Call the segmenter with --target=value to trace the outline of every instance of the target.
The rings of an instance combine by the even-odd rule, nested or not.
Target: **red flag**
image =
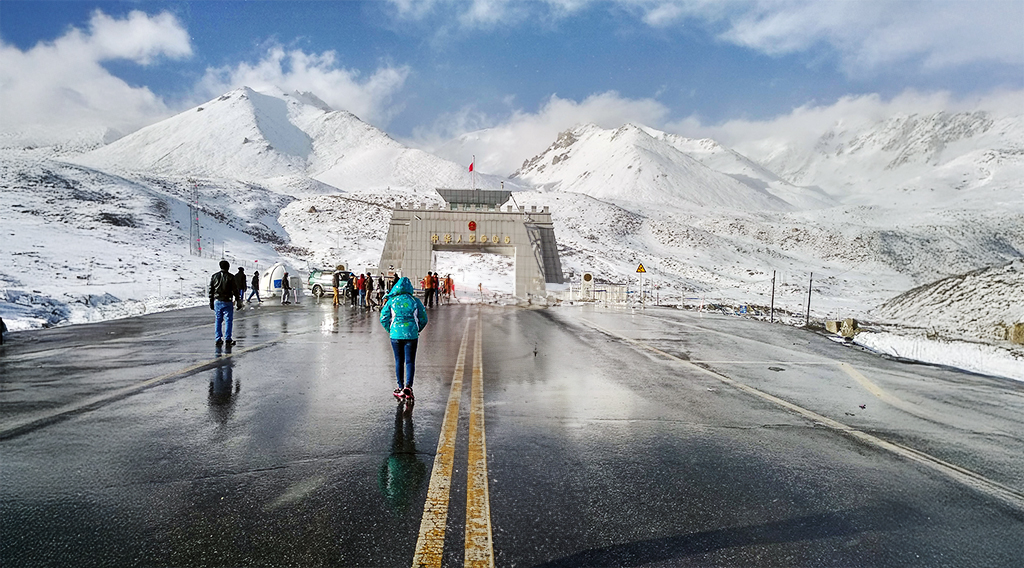
[[[474,163],[471,163],[469,166],[469,171],[472,172],[474,168]]]

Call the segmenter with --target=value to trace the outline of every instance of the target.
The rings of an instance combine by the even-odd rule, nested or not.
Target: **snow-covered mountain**
[[[838,123],[823,132],[812,149],[805,149],[794,143],[779,139],[763,140],[742,145],[742,152],[793,184],[819,187],[835,198],[847,204],[951,208],[1022,200],[1020,180],[1024,174],[1024,115],[996,116],[984,111],[957,113],[940,112],[927,115],[900,115],[876,122]]]
[[[136,171],[159,175],[204,177],[262,182],[273,186],[295,186],[294,178],[312,178],[327,186],[312,186],[320,191],[398,188],[428,190],[438,187],[466,187],[497,188],[504,180],[496,176],[478,175],[474,178],[466,167],[402,145],[381,131],[345,111],[334,111],[314,95],[307,93],[288,94],[280,91],[258,92],[243,86],[203,104],[147,127],[75,159],[78,164],[109,171]]]
[[[644,130],[654,138],[661,140],[717,172],[723,173],[759,191],[765,191],[788,202],[800,210],[821,208],[836,205],[837,201],[815,186],[801,187],[792,184],[766,168],[735,151],[726,147],[711,139],[692,139],[644,127]]]
[[[648,130],[632,124],[627,124],[615,130],[607,130],[588,123],[563,132],[547,150],[527,162],[510,177],[553,191],[582,193],[601,200],[657,203],[681,207],[691,206],[716,207],[746,210],[791,210],[794,206],[760,187],[754,187],[707,166],[680,150],[663,138],[652,136]]]

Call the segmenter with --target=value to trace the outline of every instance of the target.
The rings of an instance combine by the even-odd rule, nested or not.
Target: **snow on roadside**
[[[1024,348],[944,339],[929,339],[922,329],[919,334],[894,333],[885,331],[879,332],[863,331],[856,336],[856,343],[880,353],[923,362],[950,366],[984,374],[993,375],[1024,381]]]

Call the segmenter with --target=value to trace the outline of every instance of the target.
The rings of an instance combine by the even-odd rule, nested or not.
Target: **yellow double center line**
[[[457,360],[446,410],[443,420],[412,566],[440,568],[442,561],[456,441],[466,355],[471,322],[467,322]],[[488,491],[486,449],[484,426],[483,380],[481,326],[477,320],[474,347],[470,410],[464,566],[494,567],[494,562]]]
[[[472,379],[471,408],[469,427],[466,521],[465,526],[465,559],[464,566],[483,567],[493,567],[494,563],[490,517],[485,431],[484,426],[483,379],[482,358],[482,336],[481,327],[478,320],[475,340]]]

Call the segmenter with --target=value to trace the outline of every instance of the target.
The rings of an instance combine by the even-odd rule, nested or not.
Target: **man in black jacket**
[[[244,299],[245,297],[246,290],[248,286],[247,276],[244,272],[244,268],[240,266],[237,270],[235,277],[236,285],[239,291],[240,297]],[[242,309],[242,305],[240,305],[238,309]]]
[[[239,310],[243,307],[241,295],[234,275],[229,272],[230,265],[228,261],[222,260],[219,265],[222,270],[212,275],[209,289],[210,309],[215,311],[216,317],[216,345],[225,344],[229,346],[237,344],[232,338],[234,304],[237,303]],[[226,318],[226,334],[222,334],[222,323]]]

